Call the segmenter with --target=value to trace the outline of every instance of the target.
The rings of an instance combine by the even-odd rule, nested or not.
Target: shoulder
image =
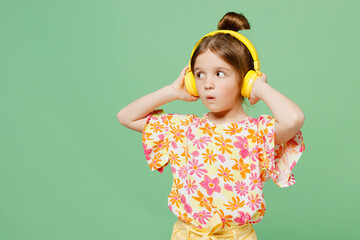
[[[156,109],[150,114],[149,119],[149,120],[154,121],[158,121],[163,123],[167,125],[177,125],[186,126],[199,119],[197,115],[191,114],[170,113],[165,113],[163,109]]]
[[[257,128],[257,132],[259,136],[270,136],[274,135],[275,131],[275,119],[273,116],[266,114],[262,114],[256,119],[255,120],[255,124]]]
[[[259,127],[266,127],[270,125],[274,125],[275,122],[275,118],[272,116],[267,114],[264,114],[260,115],[256,120],[255,118],[255,122],[258,126]]]

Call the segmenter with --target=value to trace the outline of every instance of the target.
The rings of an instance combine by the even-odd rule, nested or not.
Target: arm
[[[156,91],[142,97],[134,101],[122,109],[118,112],[117,117],[120,123],[126,127],[139,132],[142,132],[147,120],[146,116],[158,107],[175,100],[196,101],[199,97],[194,97],[187,93],[184,82],[184,78],[188,65],[182,71],[179,77],[170,85],[168,85]]]
[[[166,86],[156,91],[142,97],[134,101],[122,109],[118,112],[117,117],[119,121],[122,125],[135,131],[142,132],[143,129],[146,123],[146,116],[151,112],[158,107],[174,100],[175,100],[174,94],[171,91],[170,86]]]
[[[285,142],[293,137],[301,128],[303,124],[305,119],[304,114],[300,108],[292,101],[288,98],[270,86],[267,82],[267,77],[263,72],[262,76],[255,80],[252,91],[250,99],[250,104],[255,104],[259,99],[263,100],[268,107],[269,107],[275,118],[275,144]]]

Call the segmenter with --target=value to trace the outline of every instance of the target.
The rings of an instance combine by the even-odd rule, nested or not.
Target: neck
[[[218,112],[210,112],[208,117],[211,122],[221,124],[221,123],[236,122],[242,121],[244,119],[249,116],[244,112],[242,105],[243,104],[239,104],[239,105],[233,107],[232,109],[224,111]]]

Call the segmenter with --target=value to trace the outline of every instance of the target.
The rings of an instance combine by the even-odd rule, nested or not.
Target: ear
[[[196,83],[194,75],[190,69],[190,67],[186,73],[185,78],[185,85],[188,92],[193,96],[199,96],[196,87]]]

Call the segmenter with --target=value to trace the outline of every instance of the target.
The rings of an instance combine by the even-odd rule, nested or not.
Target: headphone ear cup
[[[191,70],[189,68],[185,75],[185,84],[186,88],[189,93],[190,94],[194,96],[199,96],[197,91],[196,86],[195,78]]]
[[[244,81],[243,86],[241,90],[241,95],[245,97],[250,98],[250,94],[252,89],[252,86],[254,82],[260,75],[260,74],[253,70],[251,70],[247,72],[244,78]]]

